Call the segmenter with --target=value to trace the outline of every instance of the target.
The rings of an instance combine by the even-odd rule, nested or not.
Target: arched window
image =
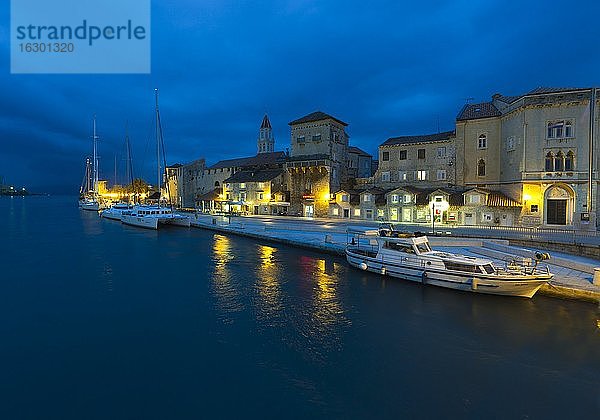
[[[214,185],[215,187],[219,187],[220,185],[219,181],[216,181]]]
[[[560,172],[564,171],[564,154],[560,151],[559,151],[556,156],[554,160],[554,170],[558,172]]]
[[[566,156],[565,161],[564,170],[567,171],[573,171],[574,169],[574,153],[571,151],[569,151]]]
[[[548,172],[553,172],[554,170],[554,156],[552,152],[548,152],[545,159],[545,170]]]
[[[487,147],[487,137],[485,134],[481,134],[478,138],[478,148],[481,149],[486,149]]]
[[[477,175],[480,176],[485,176],[486,172],[486,165],[484,160],[482,159],[480,159],[477,166]]]

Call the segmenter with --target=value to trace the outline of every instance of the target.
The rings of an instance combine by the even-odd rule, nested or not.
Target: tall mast
[[[133,182],[133,168],[132,161],[131,150],[128,132],[128,123],[126,123],[126,135],[125,139],[126,155],[126,176],[128,177],[127,181],[127,185]]]
[[[155,89],[155,105],[156,123],[156,127],[157,159],[157,190],[159,195],[158,202],[160,206],[161,179],[160,162],[160,136],[159,132],[160,128],[159,112],[158,97],[158,89]]]
[[[94,113],[93,124],[93,183],[94,195],[97,196],[98,192],[98,166],[97,145],[96,124],[96,116]]]

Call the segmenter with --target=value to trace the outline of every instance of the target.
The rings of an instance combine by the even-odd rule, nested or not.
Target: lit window
[[[354,209],[354,215],[356,216],[360,216],[361,213],[360,209],[356,208],[358,209]]]
[[[335,216],[339,215],[339,209],[337,208],[333,208],[332,212]]]
[[[480,176],[485,176],[486,174],[486,165],[484,160],[482,159],[480,159],[477,166],[477,175]]]
[[[479,204],[480,202],[480,195],[476,194],[474,194],[469,196],[469,202],[472,204]]]
[[[407,158],[407,150],[400,150],[399,155],[399,160],[406,160]]]
[[[478,139],[478,149],[486,149],[487,147],[487,137],[485,134],[481,134]]]
[[[404,203],[411,203],[412,199],[411,200],[411,195],[409,194],[405,194],[404,197]]]
[[[246,188],[246,184],[244,183],[240,183],[240,189],[244,189]]]
[[[394,203],[398,203],[399,201],[399,196],[397,194],[393,194],[392,196],[391,194],[391,202]]]
[[[415,175],[416,179],[420,181],[423,181],[427,179],[427,171],[421,170],[417,171],[416,170]]]
[[[402,181],[406,181],[407,179],[407,173],[403,171],[399,171],[399,180]]]
[[[369,194],[364,194],[363,199],[364,202],[370,202],[371,200],[371,195]]]

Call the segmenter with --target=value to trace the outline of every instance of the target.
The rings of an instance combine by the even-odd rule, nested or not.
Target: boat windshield
[[[411,244],[405,244],[392,241],[386,241],[384,245],[384,248],[411,254],[415,254],[415,252]]]
[[[495,271],[494,266],[493,268],[492,264],[487,264],[482,266],[486,273],[489,274],[493,274]]]
[[[430,248],[428,243],[424,242],[426,243],[420,243],[416,245],[418,250],[420,253],[429,252],[431,251],[431,248]]]

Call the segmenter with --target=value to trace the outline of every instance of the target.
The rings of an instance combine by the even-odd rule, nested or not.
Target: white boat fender
[[[368,267],[366,263],[365,262],[361,262],[363,263],[360,263],[359,268],[363,270],[367,270]]]
[[[387,268],[383,267],[381,269],[381,274],[384,275],[386,274],[386,269]]]
[[[472,281],[472,290],[477,290],[478,286],[478,280],[477,278],[473,278]]]

